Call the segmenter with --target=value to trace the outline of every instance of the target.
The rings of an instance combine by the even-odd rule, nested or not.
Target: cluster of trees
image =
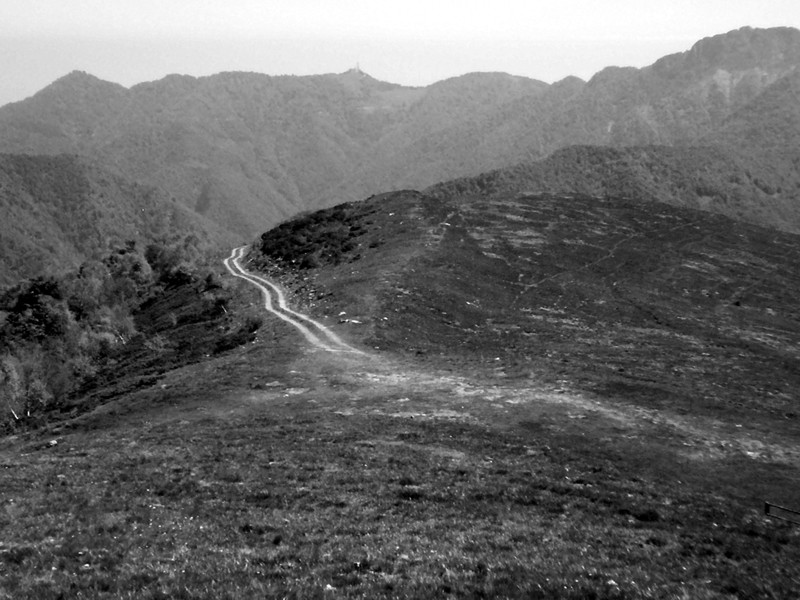
[[[21,282],[0,294],[0,430],[37,422],[46,413],[58,408],[67,398],[110,360],[115,349],[126,344],[138,334],[134,319],[135,310],[148,298],[166,286],[181,284],[193,279],[198,258],[197,239],[190,236],[178,242],[149,244],[142,253],[134,241],[115,248],[103,258],[86,261],[75,271],[59,276],[39,277]]]
[[[358,244],[356,238],[364,233],[352,204],[346,203],[334,207],[301,216],[286,222],[262,235],[261,240],[261,252],[265,255],[284,262],[290,262],[302,269],[309,269],[331,264],[338,264],[344,260],[344,256],[357,248]]]

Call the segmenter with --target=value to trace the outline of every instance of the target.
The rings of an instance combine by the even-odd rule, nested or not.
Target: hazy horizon
[[[0,105],[26,98],[73,70],[80,70],[127,87],[174,73],[201,76],[227,71],[249,71],[275,75],[306,75],[346,71],[357,66],[377,79],[415,87],[474,71],[499,71],[552,83],[570,75],[586,79],[607,66],[644,67],[665,55],[688,50],[697,40],[743,27],[800,26],[800,3],[778,0],[765,4],[751,0],[691,2],[680,0],[671,3],[622,0],[594,3],[566,0],[553,7],[536,2],[418,1],[376,3],[365,0],[344,0],[335,4],[318,0],[294,0],[291,4],[273,1],[151,0],[83,0],[71,4],[52,0],[5,0],[0,7]]]

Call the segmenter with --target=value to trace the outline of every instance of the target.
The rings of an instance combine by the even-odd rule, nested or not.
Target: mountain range
[[[689,51],[665,57],[643,69],[608,67],[586,82],[572,76],[553,84],[500,73],[471,73],[418,89],[379,81],[355,68],[343,74],[274,77],[255,73],[226,73],[200,78],[176,75],[126,88],[80,72],[70,73],[26,100],[0,107],[0,152],[31,155],[71,154],[116,178],[155,189],[195,215],[198,228],[217,227],[231,237],[246,240],[294,214],[394,189],[421,188],[517,164],[518,185],[595,193],[609,191],[706,209],[792,231],[800,231],[800,215],[795,207],[799,176],[797,89],[800,84],[800,31],[790,28],[760,29],[745,28],[699,41]]]
[[[798,529],[791,523],[800,513],[800,308],[800,212],[797,200],[800,184],[800,31],[743,29],[706,40],[643,69],[608,68],[587,82],[572,77],[552,85],[499,73],[474,73],[417,89],[377,81],[360,71],[303,78],[230,73],[201,78],[176,76],[127,88],[72,72],[27,100],[0,108],[0,310],[0,598],[124,597],[601,598],[800,598]],[[323,325],[348,343],[313,346],[302,322]]]

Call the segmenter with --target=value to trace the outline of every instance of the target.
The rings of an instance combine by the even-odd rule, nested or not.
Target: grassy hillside
[[[264,235],[251,264],[276,264],[299,270],[317,311],[338,314],[340,307],[361,324],[352,330],[368,344],[443,361],[465,361],[508,378],[564,379],[601,395],[674,411],[709,414],[721,411],[744,418],[755,413],[789,432],[798,416],[792,391],[800,384],[800,317],[793,302],[800,288],[794,267],[800,251],[800,238],[699,211],[677,208],[662,203],[580,195],[523,194],[487,196],[468,193],[443,200],[414,193],[400,193],[326,211],[288,222]]]
[[[800,507],[796,401],[800,320],[796,310],[798,237],[700,212],[652,202],[582,196],[467,194],[438,199],[409,190],[298,217],[261,236],[245,260],[248,269],[263,271],[285,283],[294,304],[325,320],[366,355],[335,354],[304,347],[301,336],[280,319],[266,319],[252,342],[176,369],[152,370],[148,380],[127,380],[124,394],[93,397],[102,403],[94,411],[0,443],[6,485],[0,489],[2,593],[15,598],[54,598],[71,593],[100,597],[302,597],[707,598],[787,598],[800,593],[796,572],[800,543],[796,527],[763,516],[763,500]],[[219,318],[241,318],[260,301],[248,283],[230,284],[240,295]],[[167,299],[149,312],[152,323],[181,324],[188,304]],[[170,331],[149,356],[175,347]]]
[[[751,503],[748,461],[731,455],[724,460],[691,459],[657,443],[667,438],[663,424],[631,427],[591,409],[569,405],[569,395],[477,384],[448,372],[425,372],[404,362],[347,362],[328,356],[305,358],[270,335],[261,342],[207,362],[201,370],[189,368],[162,375],[156,384],[66,427],[0,447],[4,475],[0,591],[14,598],[53,598],[70,593],[100,598],[252,598],[275,597],[421,598],[464,597],[576,599],[581,598],[791,598],[797,594],[798,537],[790,525],[764,519]],[[761,487],[786,485],[788,467],[761,467]]]

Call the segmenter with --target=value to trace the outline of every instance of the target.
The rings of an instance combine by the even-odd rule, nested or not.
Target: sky
[[[606,66],[645,66],[668,54],[685,51],[700,39],[742,27],[800,26],[800,0],[264,0],[0,0],[0,105],[25,98],[75,69],[127,86],[176,73],[201,76],[227,71],[253,71],[273,75],[342,72],[357,66],[377,79],[408,85],[424,85],[473,71],[498,71],[553,82],[573,74],[586,80]]]

